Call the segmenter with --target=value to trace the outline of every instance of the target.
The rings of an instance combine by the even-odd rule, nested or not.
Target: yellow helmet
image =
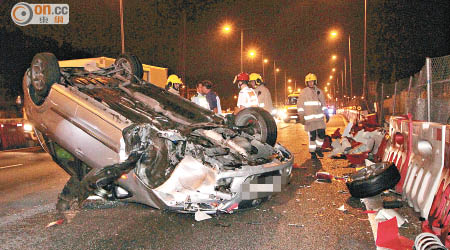
[[[167,90],[171,88],[172,88],[178,91],[180,87],[183,83],[179,77],[177,75],[173,74],[169,76],[167,80],[166,89]]]
[[[263,83],[263,80],[260,74],[256,73],[251,73],[249,76],[249,81],[255,81],[256,86],[257,85],[261,85],[259,84]]]
[[[167,85],[169,82],[174,83],[182,84],[181,77],[180,79],[177,75],[174,74],[170,75],[167,79]]]
[[[315,81],[314,84],[317,84],[317,78],[315,74],[310,73],[306,75],[305,79],[305,83],[306,85],[308,81]]]

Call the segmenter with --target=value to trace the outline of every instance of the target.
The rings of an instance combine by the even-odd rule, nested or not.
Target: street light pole
[[[287,74],[286,76],[287,71],[285,71],[284,78],[285,78],[284,81],[285,79],[284,83],[285,87],[284,90],[284,102],[287,98]]]
[[[348,92],[347,76],[347,69],[346,65],[347,65],[346,57],[344,57],[344,88],[346,88],[346,92]]]
[[[366,52],[366,48],[367,24],[367,0],[365,0],[365,5],[364,24],[364,66],[363,83],[363,90],[362,97],[364,97],[365,99],[366,85]]]
[[[274,90],[275,98],[275,105],[279,104],[278,103],[277,94],[277,85],[276,70],[276,63],[274,59],[274,80],[275,92]]]
[[[262,69],[263,79],[265,79],[264,68],[264,62],[265,64],[264,59],[263,53],[261,50],[261,57]]]
[[[241,29],[241,41],[240,56],[240,72],[244,72],[243,69],[243,35],[244,37],[243,31],[245,30]]]
[[[349,50],[349,70],[350,86],[350,92],[351,96],[353,96],[353,92],[352,75],[352,65],[351,60],[352,62],[351,49],[351,38],[349,34],[349,46],[348,44]]]
[[[344,89],[343,80],[341,82],[341,91],[342,89],[341,93],[342,91],[341,95],[343,98],[343,102],[345,106],[345,102],[344,97],[345,97],[344,93]],[[343,75],[342,71],[341,70],[341,75]],[[340,78],[338,76],[335,78]]]
[[[120,14],[121,30],[121,53],[123,54],[125,53],[124,36],[124,32],[123,15],[123,5],[122,0],[118,1],[120,2]]]

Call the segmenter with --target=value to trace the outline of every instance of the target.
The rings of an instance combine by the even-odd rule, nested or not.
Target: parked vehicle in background
[[[21,148],[35,145],[35,140],[38,139],[34,136],[33,127],[29,122],[22,118],[13,118],[11,119],[0,119],[0,150],[5,150],[10,149]]]

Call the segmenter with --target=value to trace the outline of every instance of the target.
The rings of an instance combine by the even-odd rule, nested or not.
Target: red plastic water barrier
[[[397,116],[398,117],[391,117],[390,120],[389,135],[389,139],[387,143],[383,159],[384,162],[391,162],[395,164],[399,170],[401,174],[401,178],[399,182],[396,186],[396,191],[401,193],[407,170],[409,162],[409,156],[411,153],[408,149],[408,145],[410,144],[410,140],[408,138],[408,134],[404,132],[410,131],[404,126],[408,127],[409,123],[405,122],[405,118]]]
[[[448,249],[450,246],[450,236],[448,235],[450,230],[450,162],[450,125],[447,125],[445,131],[445,144],[444,163],[444,167],[442,172],[440,184],[433,201],[427,220],[422,223],[422,232],[429,232],[437,235],[446,246]],[[436,136],[439,136],[439,132],[438,132]]]

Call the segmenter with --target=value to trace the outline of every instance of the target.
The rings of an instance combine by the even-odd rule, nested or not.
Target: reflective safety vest
[[[204,108],[210,110],[210,107],[205,95],[199,94],[198,92],[196,95],[191,97],[191,101]]]
[[[324,129],[326,126],[324,119],[325,117],[324,112],[327,112],[327,108],[323,91],[316,87],[312,88],[306,87],[301,92],[298,99],[297,104],[297,110],[299,115],[304,117],[305,123],[305,131],[311,131],[319,129]]]
[[[242,106],[247,108],[250,107],[258,107],[259,105],[257,94],[256,95],[255,91],[247,86],[240,90],[237,103],[237,107],[238,107]]]

